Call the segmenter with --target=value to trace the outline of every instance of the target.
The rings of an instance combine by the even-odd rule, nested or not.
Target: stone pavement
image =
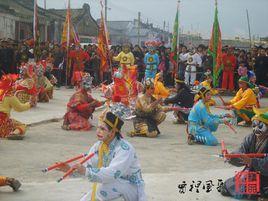
[[[13,117],[21,121],[31,125],[23,141],[14,141],[2,140],[0,143],[0,174],[17,178],[24,184],[19,192],[13,193],[8,187],[0,188],[0,201],[74,201],[79,200],[82,195],[90,189],[89,182],[83,178],[71,178],[59,183],[55,182],[63,173],[53,171],[45,174],[40,171],[45,167],[57,161],[63,160],[88,151],[89,147],[96,141],[96,128],[88,132],[75,132],[65,131],[61,129],[62,121],[56,122],[52,119],[61,119],[66,110],[66,103],[74,90],[61,89],[55,91],[55,98],[49,103],[38,104],[37,108],[32,109],[24,113],[14,113]],[[234,175],[235,171],[241,168],[236,168],[224,163],[222,159],[215,156],[220,153],[220,146],[214,147],[209,147],[197,145],[189,146],[186,142],[185,125],[172,125],[172,115],[170,112],[165,122],[160,125],[161,134],[157,139],[143,138],[130,138],[124,134],[133,128],[132,122],[126,122],[123,128],[123,134],[128,141],[134,145],[141,164],[143,176],[146,184],[146,193],[148,197],[148,201],[194,201],[198,200],[203,201],[229,201],[234,199],[222,197],[216,190],[218,178],[224,180]],[[251,128],[237,127],[238,134],[234,134],[222,124],[215,136],[220,140],[224,139],[227,147],[230,151],[236,148],[241,142],[245,135],[251,132]],[[196,193],[196,188],[189,192],[189,188],[193,181],[198,182],[200,179],[205,185],[206,181],[213,180],[213,192],[207,193],[200,188],[200,193]],[[184,181],[187,183],[187,191],[183,194],[179,193],[177,186]],[[97,117],[101,111],[97,111],[94,115],[93,124],[97,124]],[[100,98],[100,94],[97,90],[93,96]],[[262,104],[267,105],[267,99],[262,99]],[[213,113],[221,111],[213,109]]]
[[[54,98],[48,103],[37,103],[36,107],[29,110],[21,113],[12,111],[12,117],[28,125],[34,125],[51,121],[55,120],[53,121],[61,120],[66,111],[66,105],[69,99],[74,92],[76,90],[72,89],[66,89],[67,88],[63,87],[62,86],[60,90],[54,90]],[[102,100],[100,91],[98,90],[94,90],[94,97],[100,100]]]

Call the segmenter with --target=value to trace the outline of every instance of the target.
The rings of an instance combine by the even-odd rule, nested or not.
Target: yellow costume
[[[244,91],[241,89],[239,90],[236,95],[229,103],[231,105],[235,108],[235,113],[238,117],[237,121],[238,123],[242,121],[250,122],[252,117],[254,116],[254,111],[253,113],[252,107],[257,105],[257,101],[256,96],[252,89],[248,88]]]
[[[162,76],[161,73],[157,73],[154,81],[154,96],[156,99],[163,98],[167,98],[169,95],[170,94],[168,89],[166,88],[165,87],[163,83],[159,80],[161,77]]]
[[[32,96],[36,96],[37,90],[36,92],[35,82],[33,78],[26,78],[19,80],[16,84],[16,95],[20,102],[24,103],[29,102],[32,97]]]
[[[134,65],[135,59],[134,60],[134,55],[130,52],[126,53],[122,51],[118,54],[118,56],[112,58],[116,61],[119,61],[120,63],[120,65]]]
[[[21,103],[17,97],[11,92],[11,93],[5,95],[1,102],[0,103],[0,137],[3,138],[10,137],[13,131],[17,130],[20,132],[17,134],[22,135],[24,135],[26,130],[26,125],[20,122],[10,118],[10,113],[12,109],[13,109],[18,112],[21,112],[30,109],[30,107],[31,107],[29,103]]]
[[[134,132],[131,133],[131,136],[140,135],[140,136],[155,137],[160,133],[157,126],[165,120],[166,116],[165,111],[164,113],[163,109],[160,104],[155,105],[157,106],[152,107],[152,103],[156,100],[154,97],[148,96],[145,94],[142,95],[137,98],[135,113],[136,117],[133,122],[134,126]]]
[[[208,80],[206,80],[200,83],[201,87],[204,87],[210,90],[211,95],[217,95],[219,93],[218,90],[212,88],[211,85]],[[216,104],[215,100],[211,98],[211,100],[207,103],[211,106],[217,105]]]

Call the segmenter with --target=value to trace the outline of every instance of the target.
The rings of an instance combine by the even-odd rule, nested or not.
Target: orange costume
[[[164,86],[163,82],[159,80],[162,76],[162,73],[157,73],[155,78],[154,81],[154,97],[157,99],[163,98],[167,98],[168,97],[170,93],[168,89]]]

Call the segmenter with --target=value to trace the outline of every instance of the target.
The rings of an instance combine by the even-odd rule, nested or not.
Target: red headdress
[[[2,101],[5,95],[12,90],[12,86],[14,85],[16,80],[17,80],[19,76],[16,74],[6,74],[8,75],[3,75],[0,81],[0,101]]]

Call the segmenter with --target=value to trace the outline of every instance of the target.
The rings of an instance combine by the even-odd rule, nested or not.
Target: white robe
[[[146,201],[146,198],[144,190],[144,182],[142,178],[141,173],[140,165],[137,158],[135,151],[132,145],[123,139],[118,140],[116,137],[110,144],[109,147],[110,150],[108,155],[103,155],[103,168],[97,168],[98,164],[98,149],[102,142],[96,142],[90,150],[89,153],[96,153],[93,158],[87,162],[84,166],[86,167],[86,176],[90,182],[96,182],[98,183],[96,195],[96,199],[102,201],[115,200],[113,199],[122,198],[126,201]],[[91,201],[91,191],[82,197],[80,201]]]

